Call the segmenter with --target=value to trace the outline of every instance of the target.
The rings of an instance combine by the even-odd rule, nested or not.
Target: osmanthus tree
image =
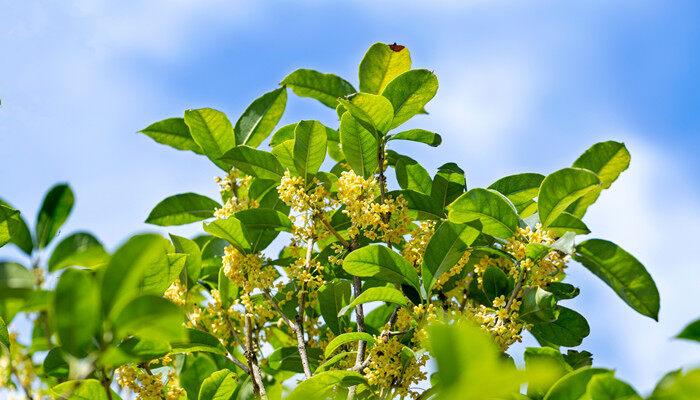
[[[49,259],[48,272],[61,271],[53,290],[43,287],[26,268],[0,264],[0,299],[4,302],[0,338],[4,350],[2,376],[7,387],[21,386],[28,396],[89,399],[137,398],[142,399],[396,399],[641,399],[640,395],[608,369],[592,367],[592,353],[576,349],[589,334],[589,326],[582,314],[560,304],[577,296],[580,289],[566,281],[566,268],[573,260],[603,280],[633,310],[657,320],[660,296],[650,275],[636,258],[609,240],[578,238],[591,232],[582,220],[587,210],[629,165],[630,155],[622,142],[595,143],[569,166],[547,175],[528,173],[507,176],[484,188],[467,188],[465,174],[455,162],[442,165],[432,176],[419,162],[392,149],[396,141],[405,140],[440,146],[440,134],[421,129],[401,130],[402,125],[425,109],[438,90],[438,78],[427,69],[412,69],[408,48],[377,43],[365,55],[359,66],[359,90],[341,77],[302,68],[283,78],[280,87],[257,98],[233,124],[223,112],[208,108],[185,111],[184,116],[154,123],[141,132],[158,142],[209,158],[222,172],[219,201],[194,193],[176,194],[158,203],[145,221],[162,227],[203,222],[203,233],[193,238],[144,234],[131,237],[109,256],[94,237],[79,233],[63,240]],[[71,208],[50,194],[42,207],[34,240],[10,207],[1,206],[0,240],[12,240],[26,251],[45,248]],[[332,127],[307,119],[275,129],[285,109],[289,91],[318,101],[335,111],[339,122]],[[655,399],[700,399],[700,370],[668,373],[649,397]],[[38,313],[30,344],[22,344],[5,329],[16,312]],[[541,346],[525,349],[523,366],[517,367],[507,351],[528,332]],[[700,325],[696,321],[678,336],[700,341]]]

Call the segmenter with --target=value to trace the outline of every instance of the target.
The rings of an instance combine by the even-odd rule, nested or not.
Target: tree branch
[[[246,349],[245,353],[253,383],[254,392],[256,396],[262,399],[267,399],[265,388],[262,379],[254,346],[252,321],[250,316],[246,315],[245,318],[246,344]]]

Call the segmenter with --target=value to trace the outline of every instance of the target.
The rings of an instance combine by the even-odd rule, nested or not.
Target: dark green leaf
[[[13,213],[9,210],[0,211],[0,222],[5,220],[5,225],[1,222],[0,223],[0,246],[2,246],[3,241],[2,237],[3,235],[2,231],[6,228],[5,240],[7,240],[6,235],[9,234],[9,241],[13,243],[27,255],[31,255],[34,245],[30,230],[26,222],[20,213]],[[8,203],[0,199],[0,206],[4,206],[10,209],[14,208]]]
[[[587,351],[578,351],[569,349],[564,357],[567,363],[574,369],[578,369],[586,367],[591,366],[593,362],[592,354]]]
[[[225,165],[219,161],[220,157],[237,144],[236,143],[231,123],[225,114],[217,110],[209,108],[186,110],[184,114],[184,120],[194,141],[200,146],[204,154],[213,162],[218,166],[228,172]]]
[[[436,76],[430,71],[423,69],[417,69],[404,72],[391,81],[381,93],[385,97],[390,101],[393,107],[394,117],[391,126],[392,129],[399,126],[417,114],[423,112],[425,105],[436,95],[438,88],[438,81]]]
[[[284,78],[281,84],[289,87],[293,90],[295,94],[301,97],[307,97],[315,99],[327,106],[333,108],[337,106],[339,97],[344,97],[356,91],[350,83],[334,74],[327,74],[308,69],[298,69]]]
[[[140,132],[150,137],[157,142],[174,148],[178,150],[188,150],[199,154],[203,154],[201,147],[195,142],[191,135],[188,127],[183,118],[170,118],[156,122],[143,129]]]
[[[84,232],[78,232],[67,237],[58,244],[54,250],[49,260],[48,265],[49,271],[53,271],[71,266],[78,266],[92,268],[105,264],[109,260],[109,255],[105,250],[101,243],[95,237],[88,233]]]
[[[442,141],[442,139],[440,135],[436,133],[421,129],[411,129],[409,130],[400,132],[390,136],[389,140],[404,140],[418,142],[428,144],[429,146],[436,147],[440,145]]]
[[[687,326],[676,336],[677,338],[691,340],[695,341],[700,342],[700,318]]]
[[[4,351],[9,352],[5,354],[9,354],[10,346],[9,332],[8,331],[7,325],[4,320],[4,319],[0,317],[0,345],[4,346]]]
[[[303,373],[304,372],[300,354],[297,346],[290,346],[276,349],[268,358],[269,367],[276,371],[287,371],[299,373]],[[321,349],[308,346],[306,350],[310,368],[313,370],[317,368],[323,358],[323,352]]]
[[[553,322],[536,324],[529,330],[540,343],[558,345],[568,347],[574,347],[580,345],[583,339],[590,334],[590,329],[586,319],[574,310],[559,306],[559,317]]]
[[[360,90],[363,92],[377,94],[381,93],[384,89],[394,78],[410,69],[411,65],[411,60],[409,50],[402,46],[392,48],[391,46],[381,43],[374,43],[367,52],[360,63],[359,72]]]
[[[484,271],[483,278],[483,290],[487,297],[489,302],[493,302],[494,299],[500,296],[508,296],[513,289],[513,281],[499,268],[494,266],[490,266]]]
[[[70,187],[66,184],[58,184],[50,189],[47,193],[38,214],[36,226],[36,238],[39,249],[46,247],[56,235],[61,227],[67,219],[71,211],[74,204],[74,195]]]
[[[65,380],[68,378],[69,370],[69,365],[65,358],[64,353],[60,347],[55,347],[48,352],[42,364],[44,374],[61,380]]]
[[[445,221],[440,224],[431,238],[425,250],[423,259],[422,272],[423,284],[428,294],[440,276],[445,272],[449,270],[461,259],[465,252],[478,236],[481,232],[466,224],[456,224],[449,221]]]
[[[273,154],[244,145],[240,145],[233,148],[224,154],[220,160],[226,164],[236,168],[249,175],[263,179],[269,179],[279,181],[284,174],[285,170],[284,168]]]
[[[578,218],[567,212],[563,212],[552,222],[551,222],[547,229],[557,236],[563,236],[567,232],[572,232],[578,234],[588,234],[590,231],[585,223]]]
[[[431,195],[441,209],[453,202],[457,198],[466,190],[466,179],[464,175],[464,171],[454,163],[446,163],[438,168],[438,170],[432,182]]]
[[[344,325],[342,319],[338,317],[339,311],[350,302],[351,296],[351,286],[349,282],[345,280],[340,280],[336,279],[325,284],[320,288],[318,293],[319,301],[319,306],[321,314],[328,328],[337,335],[343,332]]]
[[[249,253],[256,253],[267,247],[282,230],[291,230],[291,222],[287,216],[277,211],[269,209],[250,209],[237,212],[232,216],[224,220],[217,219],[208,224],[204,224],[205,231],[215,236],[223,239],[235,246],[241,251]]]
[[[56,289],[53,308],[56,322],[56,328],[63,350],[78,358],[86,357],[92,348],[93,337],[101,323],[99,303],[100,304],[99,286],[89,271],[85,271],[73,269],[67,269],[61,276],[57,284]]]
[[[187,256],[184,267],[188,280],[190,284],[197,282],[202,265],[202,253],[198,245],[192,240],[172,234],[170,234],[170,237],[176,252]]]
[[[340,124],[340,141],[344,153],[348,163],[355,173],[366,178],[370,177],[376,170],[378,166],[378,146],[377,141],[371,132],[366,129],[354,118],[349,113],[345,113],[342,118]]]
[[[234,130],[236,144],[241,145],[241,144],[256,148],[270,135],[282,116],[286,107],[287,95],[285,88],[278,88],[263,95],[255,100],[243,113],[236,123]]]
[[[445,217],[445,213],[443,209],[438,207],[430,196],[411,190],[390,191],[387,195],[397,199],[401,195],[407,203],[409,209],[417,214],[414,219],[421,220],[426,220],[431,219],[438,220]]]
[[[653,319],[658,320],[659,304],[659,295],[658,290],[651,276],[640,262],[630,254],[612,242],[599,239],[591,239],[581,243],[577,246],[574,258],[596,275],[615,291],[628,305],[638,312]]]
[[[528,287],[525,288],[519,312],[519,319],[528,323],[532,324],[553,322],[559,317],[559,311],[557,307],[557,298],[551,293],[539,287]]]
[[[420,289],[418,276],[413,266],[399,254],[383,245],[373,244],[368,246],[362,247],[353,251],[345,257],[342,266],[345,271],[354,276],[363,277],[373,277],[388,282],[399,284],[406,284],[410,285],[419,291]]]
[[[212,217],[215,210],[221,207],[219,203],[205,196],[190,192],[174,195],[167,198],[158,203],[151,212],[145,222],[156,225],[165,226],[182,225],[203,220]]]
[[[482,231],[489,235],[501,238],[506,238],[512,236],[518,226],[519,217],[509,202],[497,192],[487,189],[475,188],[465,193],[448,206],[448,217],[452,222],[461,223],[477,220],[481,221],[483,226]]]

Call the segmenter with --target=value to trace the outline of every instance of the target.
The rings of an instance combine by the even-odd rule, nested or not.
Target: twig
[[[307,288],[307,284],[305,281],[302,285],[302,289],[300,294],[299,309],[296,319],[296,327],[295,331],[297,340],[297,345],[301,360],[304,373],[307,378],[311,378],[312,374],[310,369],[304,336],[304,324],[305,303]],[[307,242],[307,246],[305,260],[305,266],[307,273],[310,272],[311,266],[311,259],[313,254],[314,238],[309,238]]]
[[[366,346],[366,342],[363,340],[358,340],[358,348],[355,365],[352,370],[361,370],[364,360]],[[365,332],[364,313],[362,304],[358,304],[355,308],[357,327],[358,332]],[[355,276],[353,279],[353,294],[356,299],[361,294],[362,290],[360,278]],[[356,390],[356,385],[349,388],[347,400],[353,400]]]
[[[281,316],[282,319],[288,327],[294,331],[296,331],[296,324],[288,318],[281,308],[279,304],[274,297],[273,297],[268,289],[263,290],[263,294]]]
[[[246,345],[246,358],[248,361],[250,373],[253,379],[253,386],[255,395],[262,399],[267,399],[265,388],[261,376],[253,341],[253,331],[251,317],[247,315],[245,317]]]

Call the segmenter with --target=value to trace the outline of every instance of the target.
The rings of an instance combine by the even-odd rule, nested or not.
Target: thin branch
[[[281,316],[282,319],[292,331],[296,331],[296,324],[288,318],[281,308],[277,300],[273,297],[268,289],[264,289],[263,294]]]
[[[311,378],[312,374],[310,369],[304,336],[304,318],[306,301],[307,285],[306,281],[302,285],[302,289],[300,294],[299,309],[296,319],[296,327],[295,331],[297,340],[297,345],[301,360],[304,373],[307,378]],[[310,237],[307,241],[307,246],[305,260],[305,266],[307,273],[310,272],[311,266],[311,260],[313,253],[314,239]]]
[[[261,376],[253,341],[253,330],[251,317],[247,315],[245,317],[246,345],[246,358],[248,361],[249,367],[253,381],[254,394],[261,399],[267,399],[265,388]]]
[[[351,244],[334,229],[330,223],[324,216],[320,216],[319,219],[327,230],[336,237],[336,238],[344,247],[348,248]]]
[[[366,347],[366,343],[363,339],[358,342],[358,347],[355,364],[352,370],[361,370],[364,363],[364,359]],[[358,332],[365,332],[364,312],[362,304],[358,304],[355,308],[357,327]],[[353,277],[353,294],[356,299],[362,293],[361,281],[359,277]],[[349,388],[347,400],[353,400],[356,390],[356,385]]]

